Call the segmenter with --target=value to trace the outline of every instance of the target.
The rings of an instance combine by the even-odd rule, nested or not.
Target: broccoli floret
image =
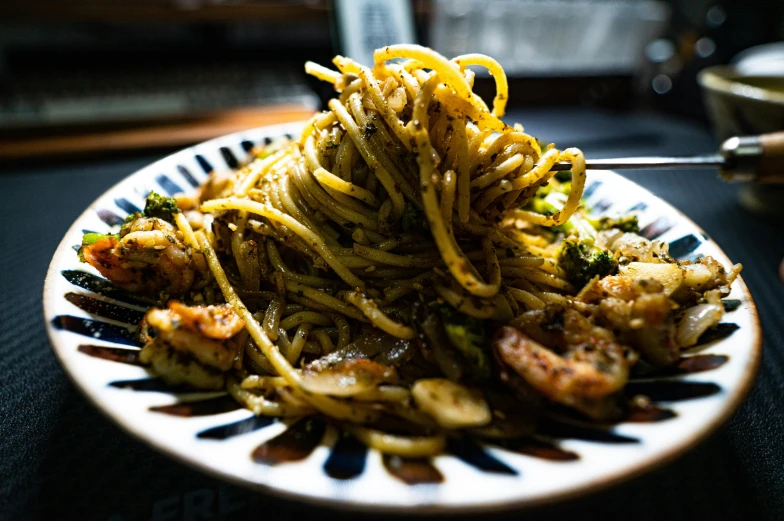
[[[557,213],[560,209],[550,200],[554,198],[561,198],[569,194],[571,187],[571,182],[566,182],[558,186],[548,185],[540,187],[534,197],[530,199],[522,209],[532,211],[544,215],[549,216]],[[568,221],[561,225],[550,227],[548,230],[554,233],[569,233],[573,228],[572,223]],[[551,195],[552,194],[563,194],[561,195]]]
[[[611,253],[595,246],[591,240],[582,240],[571,237],[564,240],[558,253],[559,266],[564,269],[567,279],[579,289],[583,287],[593,278],[597,275],[601,277],[614,274],[617,270],[618,264]]]
[[[135,212],[126,216],[125,221],[124,219],[124,224],[126,224],[130,223],[143,216],[144,214],[141,212]]]
[[[590,224],[598,231],[604,230],[615,229],[625,232],[637,233],[640,231],[638,219],[637,215],[628,215],[616,218],[603,217],[598,219],[589,219]]]
[[[544,215],[552,215],[559,210],[552,204],[547,201],[537,193],[535,197],[531,198],[526,205],[525,209]]]
[[[476,379],[484,379],[490,376],[490,361],[485,351],[490,342],[483,322],[460,313],[447,305],[435,305],[439,313],[444,330],[450,343],[463,357],[466,361],[469,372]]]
[[[558,192],[563,194],[567,196],[570,194],[572,185],[571,180],[566,180],[568,181],[561,182],[560,186],[556,189]]]
[[[155,217],[170,221],[173,219],[173,215],[180,212],[175,199],[160,195],[153,191],[151,191],[147,197],[144,210],[144,215],[147,217]]]

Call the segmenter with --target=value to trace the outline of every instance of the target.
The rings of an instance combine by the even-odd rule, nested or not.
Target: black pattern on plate
[[[124,291],[118,288],[108,280],[90,273],[78,270],[64,270],[60,272],[66,280],[72,284],[109,298],[130,304],[147,307],[149,305],[129,295]]]
[[[156,377],[146,377],[146,378],[123,380],[114,381],[109,383],[108,386],[117,388],[142,392],[155,392],[171,394],[204,394],[208,392],[185,385],[173,385],[166,383],[163,379]]]
[[[175,194],[184,192],[182,188],[169,178],[168,176],[162,174],[156,177],[156,181],[170,197]]]
[[[637,395],[644,395],[657,402],[669,402],[689,400],[710,396],[718,393],[722,390],[720,386],[712,382],[698,382],[676,381],[663,380],[659,381],[629,382],[624,390],[626,394],[630,396]]]
[[[338,440],[331,449],[330,455],[324,464],[324,470],[326,474],[333,478],[342,480],[351,479],[361,475],[365,467],[368,448],[353,436],[349,434],[344,434],[339,436]]]
[[[673,225],[666,217],[660,217],[647,225],[640,230],[640,235],[650,240],[654,240],[668,231]]]
[[[229,148],[224,146],[219,149],[222,156],[227,165],[232,169],[237,169],[239,166],[239,162],[233,152]]]
[[[737,299],[723,299],[722,301],[724,308],[725,312],[732,312],[738,309],[742,302]]]
[[[240,144],[244,151],[250,153],[251,151],[255,146],[255,144],[251,141],[247,140],[243,140]]]
[[[299,461],[308,457],[322,440],[326,427],[325,419],[318,417],[313,417],[301,419],[289,426],[287,430],[257,447],[252,454],[252,458],[255,462],[270,465],[275,465],[285,462]]]
[[[274,418],[263,416],[255,416],[228,424],[222,425],[207,429],[198,433],[196,437],[204,439],[223,440],[255,431],[268,426],[275,422]]]
[[[550,461],[574,461],[580,459],[577,453],[563,449],[550,441],[527,436],[515,439],[487,441],[506,450]]]
[[[627,210],[627,213],[636,212],[642,212],[647,209],[648,205],[644,202],[639,202]]]
[[[195,188],[201,184],[199,182],[185,166],[181,165],[176,165],[179,172],[186,180],[191,186]]]
[[[678,415],[673,410],[660,407],[654,404],[652,404],[644,408],[633,408],[628,412],[623,421],[631,423],[656,423],[674,418]]]
[[[140,366],[144,365],[139,359],[140,349],[118,348],[85,344],[78,346],[77,350],[89,356],[109,361]]]
[[[476,441],[464,436],[459,438],[450,438],[447,443],[446,452],[452,454],[462,461],[484,472],[512,475],[518,475],[518,471],[510,467],[490,454],[480,445]]]
[[[96,299],[87,295],[71,292],[67,292],[64,297],[68,301],[90,314],[132,325],[138,325],[144,316],[143,312]]]
[[[702,240],[692,234],[690,234],[675,240],[669,243],[669,252],[671,256],[677,259],[681,259],[692,253],[702,244]]]
[[[138,346],[142,344],[136,339],[134,334],[126,328],[121,326],[91,319],[66,315],[59,315],[52,320],[52,324],[56,329],[69,331],[87,337],[120,344]]]
[[[203,400],[198,400],[183,402],[162,406],[154,406],[149,408],[150,411],[162,413],[175,416],[186,417],[193,417],[215,415],[237,410],[243,407],[233,397],[225,395]]]
[[[407,458],[386,454],[382,459],[384,467],[391,475],[409,485],[415,485],[438,484],[444,481],[443,476],[437,468],[433,466],[429,459],[425,458]]]
[[[662,368],[641,376],[641,378],[662,377],[698,373],[713,370],[725,364],[729,359],[727,355],[704,354],[699,355],[685,356],[672,366]]]
[[[105,209],[97,209],[96,213],[103,222],[109,226],[113,226],[125,223],[124,222],[124,218],[109,210]]]
[[[115,199],[115,204],[120,208],[129,214],[137,213],[138,212],[142,212],[140,208],[123,197]]]
[[[569,438],[602,443],[617,444],[640,443],[639,439],[619,434],[612,431],[612,430],[599,427],[591,427],[562,422],[548,418],[544,418],[537,429],[538,433],[551,437],[563,439]]]
[[[730,323],[722,322],[704,332],[700,337],[694,347],[698,347],[719,340],[729,337],[731,335],[741,327],[734,323]]]
[[[612,206],[612,201],[605,199],[603,199],[591,205],[591,212],[595,214],[603,214],[606,210]]]
[[[197,162],[204,172],[206,174],[210,174],[213,170],[212,165],[208,162],[204,156],[200,154],[196,154],[194,157]]]

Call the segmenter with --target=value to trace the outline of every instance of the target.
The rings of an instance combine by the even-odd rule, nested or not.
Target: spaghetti
[[[672,303],[714,306],[695,315],[703,331],[721,314],[715,297],[729,286],[740,267],[726,273],[707,261],[692,267],[670,260],[661,246],[623,231],[623,223],[595,225],[579,208],[585,182],[585,159],[577,148],[560,151],[502,122],[509,86],[501,66],[489,57],[470,53],[451,60],[418,45],[396,45],[377,50],[372,69],[341,56],[334,59],[338,72],[307,62],[305,71],[333,85],[339,95],[307,123],[299,139],[266,146],[249,164],[229,174],[214,175],[196,196],[178,196],[178,208],[157,216],[134,214],[118,234],[84,242],[82,256],[120,286],[190,303],[155,311],[143,355],[164,378],[205,388],[223,388],[256,414],[279,416],[324,415],[340,423],[359,440],[386,453],[416,457],[441,452],[448,433],[468,429],[513,433],[531,430],[516,420],[515,407],[540,408],[544,400],[572,407],[592,418],[612,415],[631,368],[640,355],[655,366],[676,361],[678,345],[641,346],[638,334],[665,329],[669,339],[680,324]],[[474,75],[469,66],[487,68],[498,89],[490,109],[472,90]],[[568,178],[556,179],[551,167],[558,161],[573,165]],[[647,263],[645,284],[623,264]],[[245,327],[227,330],[228,305]],[[656,305],[666,319],[653,324],[644,316]],[[676,294],[663,283],[674,277],[682,282]],[[225,353],[220,367],[209,363],[214,353]]]

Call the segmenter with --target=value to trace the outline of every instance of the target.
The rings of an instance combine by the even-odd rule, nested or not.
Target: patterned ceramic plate
[[[167,386],[138,363],[139,346],[132,333],[146,306],[115,288],[87,265],[79,263],[74,247],[79,244],[84,230],[106,232],[140,207],[150,189],[170,194],[197,187],[212,170],[238,166],[253,146],[299,128],[295,124],[257,129],[219,138],[177,153],[144,168],[109,190],[81,215],[66,234],[50,265],[44,291],[44,312],[53,348],[63,366],[87,397],[127,431],[165,453],[205,471],[245,485],[296,498],[355,509],[437,511],[478,511],[547,502],[587,492],[627,479],[682,454],[725,421],[738,406],[751,384],[761,355],[760,329],[754,304],[743,281],[738,278],[727,301],[724,322],[703,336],[699,344],[679,365],[652,378],[630,382],[627,392],[648,395],[656,405],[645,414],[638,414],[614,425],[596,426],[568,420],[547,420],[534,437],[502,446],[466,441],[450,443],[446,455],[418,460],[386,458],[349,438],[341,438],[320,420],[302,420],[292,423],[252,415],[223,393],[197,393]],[[731,261],[705,234],[682,214],[647,191],[610,171],[590,172],[585,196],[595,211],[610,214],[638,210],[645,237],[667,241],[673,256],[684,259],[709,254],[727,266]]]

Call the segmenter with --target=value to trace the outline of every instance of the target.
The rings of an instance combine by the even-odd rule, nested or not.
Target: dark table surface
[[[230,485],[201,474],[158,453],[121,431],[88,403],[73,386],[51,352],[42,319],[41,296],[46,269],[58,243],[70,224],[95,198],[119,180],[160,157],[161,153],[128,157],[0,167],[1,222],[0,235],[0,444],[0,519],[64,519],[116,521],[287,519],[346,519],[364,517],[284,501]],[[784,519],[784,288],[776,273],[784,252],[783,225],[751,214],[738,205],[738,187],[722,183],[713,172],[635,172],[626,175],[678,207],[711,235],[734,261],[745,264],[744,277],[758,305],[764,330],[764,352],[761,367],[751,393],[729,423],[676,462],[613,489],[566,503],[498,516],[541,520],[590,518],[742,520]],[[611,113],[585,109],[542,109],[512,113],[508,119],[522,121],[527,131],[565,146],[578,146],[597,157],[639,154],[694,154],[716,150],[708,129],[665,116],[643,113]]]

